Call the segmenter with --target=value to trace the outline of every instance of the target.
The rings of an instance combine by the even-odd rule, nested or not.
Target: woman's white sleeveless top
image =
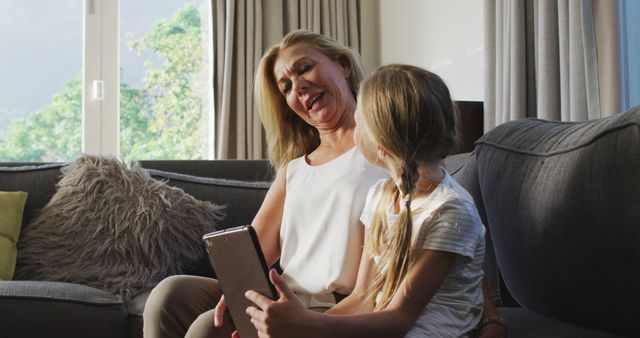
[[[280,235],[281,253],[280,264],[283,269],[283,277],[287,283],[308,307],[321,306],[330,306],[333,301],[333,292],[348,294],[354,289],[363,243],[363,233],[359,221],[369,188],[378,180],[388,176],[384,171],[367,163],[358,149],[355,147],[329,162],[321,165],[311,166],[307,163],[304,156],[293,160],[288,164],[286,176],[286,193]]]

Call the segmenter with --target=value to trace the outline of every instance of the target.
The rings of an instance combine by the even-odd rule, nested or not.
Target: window
[[[3,80],[0,95],[0,161],[69,161],[82,152],[118,155],[127,162],[134,159],[192,159],[211,158],[208,117],[210,113],[212,89],[209,83],[209,1],[163,0],[67,0],[54,2],[10,0],[0,4],[0,41],[7,47],[0,50],[0,76]]]
[[[82,89],[82,22],[83,3],[77,0],[69,0],[52,2],[16,0],[0,2],[0,42],[4,46],[0,50],[0,161],[66,161],[81,152]]]
[[[209,79],[209,47],[208,40],[209,10],[206,4],[187,3],[183,0],[162,1],[160,5],[157,0],[122,0],[120,45],[121,67],[120,92],[120,155],[126,159],[202,159],[208,157],[208,123],[211,87]]]
[[[635,106],[640,105],[640,1],[630,0],[621,1],[622,42],[623,66],[623,73],[625,77],[623,80],[625,89],[624,98],[625,105],[624,110],[628,109]]]

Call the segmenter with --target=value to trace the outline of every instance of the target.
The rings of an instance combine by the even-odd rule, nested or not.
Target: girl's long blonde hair
[[[365,74],[363,64],[360,55],[327,36],[304,30],[297,30],[289,33],[277,44],[265,52],[257,69],[254,88],[256,101],[259,108],[260,117],[266,134],[269,158],[274,167],[279,168],[295,158],[311,152],[318,146],[320,141],[317,129],[309,125],[300,118],[289,108],[284,97],[280,92],[275,81],[273,70],[274,64],[281,50],[298,43],[304,43],[314,48],[328,57],[343,64],[346,62],[350,68],[350,73],[347,80],[353,95],[355,99],[359,88],[359,85]]]
[[[380,256],[380,260],[376,266],[370,292],[370,300],[376,310],[384,309],[389,303],[412,265],[414,245],[412,241],[413,228],[410,201],[416,191],[415,185],[419,177],[417,164],[429,164],[442,159],[458,144],[457,119],[457,111],[451,99],[448,88],[440,77],[423,69],[407,65],[390,65],[379,68],[361,84],[360,98],[364,123],[369,130],[376,143],[383,146],[403,161],[403,171],[399,182],[387,181],[374,217],[367,246],[373,255]],[[398,197],[408,201],[405,208],[401,208],[397,223],[390,227],[387,223],[387,209]],[[382,294],[380,300],[376,301],[378,294]]]

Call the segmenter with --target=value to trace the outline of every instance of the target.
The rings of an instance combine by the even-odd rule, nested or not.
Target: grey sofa
[[[638,336],[634,320],[640,313],[640,274],[635,270],[640,264],[640,115],[640,108],[613,117],[582,123],[559,123],[536,120],[520,120],[501,125],[481,138],[472,153],[454,155],[447,158],[445,164],[450,173],[473,195],[488,230],[485,268],[494,296],[507,323],[510,337],[605,337]],[[80,285],[39,281],[0,282],[0,336],[8,337],[140,337],[142,330],[141,316],[148,293],[143,293],[125,305],[117,295]],[[265,195],[267,189],[241,184],[221,185],[210,177],[246,181],[270,181],[274,175],[266,161],[142,161],[141,165],[149,170],[152,175],[182,189],[196,198],[229,205],[222,227],[249,223]],[[30,193],[22,226],[27,226],[35,211],[43,206],[54,192],[62,164],[24,165],[4,163],[0,169],[0,191],[24,190]],[[199,265],[188,273],[214,276],[204,253]]]
[[[7,338],[55,337],[76,338],[101,337],[107,338],[128,337],[134,338],[142,337],[142,315],[149,292],[142,293],[127,302],[117,295],[91,287],[68,283],[29,280],[0,281],[0,337]],[[140,161],[141,165],[156,179],[166,181],[169,185],[180,188],[197,199],[227,206],[224,219],[217,225],[224,227],[250,223],[264,198],[273,174],[268,161],[248,161],[221,160],[217,161]],[[0,163],[0,191],[25,191],[29,193],[24,212],[22,230],[29,225],[37,210],[43,207],[55,192],[57,182],[61,175],[62,163]],[[215,276],[204,252],[199,262],[185,273],[206,276]]]

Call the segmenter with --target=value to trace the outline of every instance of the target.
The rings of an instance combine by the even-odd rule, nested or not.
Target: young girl
[[[468,337],[481,318],[483,305],[481,285],[484,248],[484,228],[470,195],[440,166],[440,162],[457,143],[456,112],[446,85],[437,75],[416,67],[405,65],[389,65],[376,70],[361,86],[355,117],[357,123],[354,139],[367,161],[386,170],[392,178],[376,183],[369,192],[361,218],[365,230],[365,246],[354,292],[338,305],[323,314],[310,311],[303,307],[277,273],[271,270],[270,277],[280,293],[280,298],[274,302],[250,290],[246,296],[258,306],[246,309],[261,337]]]

